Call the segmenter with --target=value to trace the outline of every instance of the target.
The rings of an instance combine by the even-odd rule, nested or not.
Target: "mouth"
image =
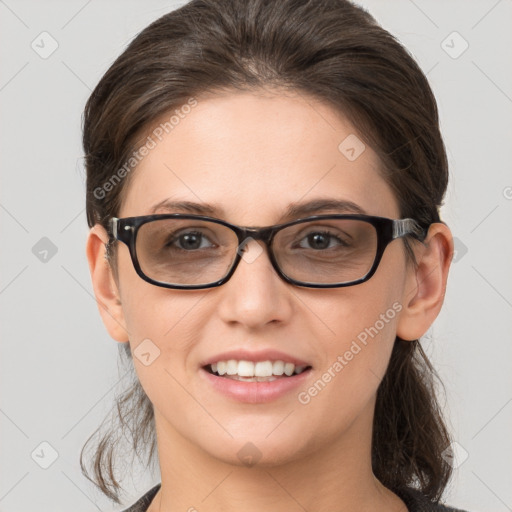
[[[244,382],[270,382],[282,379],[292,379],[297,376],[310,371],[313,367],[309,365],[296,365],[290,362],[285,362],[281,360],[270,360],[253,362],[248,360],[238,360],[231,359],[202,366],[203,370],[217,377]]]
[[[280,400],[291,400],[294,392],[299,388],[304,387],[310,381],[313,369],[308,360],[294,354],[288,354],[270,347],[257,351],[241,348],[219,353],[204,360],[198,365],[200,377],[208,393],[212,390],[237,403],[256,404],[269,403]]]

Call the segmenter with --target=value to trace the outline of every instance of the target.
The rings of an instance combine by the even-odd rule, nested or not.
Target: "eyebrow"
[[[343,213],[368,214],[363,208],[351,201],[332,198],[320,198],[301,203],[299,202],[289,204],[278,222],[282,222],[322,212],[331,211]],[[180,213],[185,212],[189,213],[222,218],[226,221],[226,211],[219,205],[215,205],[207,203],[198,203],[187,201],[172,201],[168,198],[151,207],[150,214],[154,214],[162,212],[175,213]]]

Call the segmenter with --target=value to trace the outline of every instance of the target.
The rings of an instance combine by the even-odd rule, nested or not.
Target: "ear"
[[[128,341],[128,334],[127,330],[118,288],[114,278],[112,269],[106,258],[106,244],[108,241],[108,236],[106,230],[98,223],[90,229],[86,244],[86,251],[94,292],[101,317],[111,337],[115,340],[120,342],[124,342]]]
[[[443,223],[434,223],[430,227],[423,245],[415,242],[413,248],[418,264],[416,268],[411,264],[408,268],[408,273],[403,291],[402,302],[403,307],[397,325],[397,336],[404,340],[415,340],[424,335],[437,317],[444,301],[448,273],[454,252],[453,241],[450,229]]]

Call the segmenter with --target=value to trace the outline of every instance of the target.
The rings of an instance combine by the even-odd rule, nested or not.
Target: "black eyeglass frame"
[[[159,214],[122,218],[112,217],[108,220],[112,238],[127,245],[136,272],[142,279],[154,285],[166,288],[177,289],[205,289],[219,286],[227,282],[235,272],[242,257],[241,253],[244,242],[249,238],[262,241],[266,244],[267,253],[273,267],[281,278],[285,281],[296,286],[312,288],[337,288],[356,285],[368,281],[375,273],[382,258],[384,251],[391,241],[406,236],[410,236],[422,242],[426,235],[426,230],[415,220],[410,218],[400,219],[391,219],[382,217],[356,214],[331,214],[310,216],[285,223],[261,228],[254,228],[238,226],[217,218],[199,215],[176,213],[172,214]],[[231,229],[237,235],[239,246],[233,263],[227,274],[221,279],[215,282],[204,285],[178,285],[157,281],[144,274],[140,266],[136,251],[136,240],[138,231],[141,226],[152,221],[166,219],[191,219],[209,221],[219,224]],[[272,243],[275,236],[280,230],[293,225],[323,219],[349,219],[365,221],[374,226],[377,234],[377,247],[374,262],[367,274],[358,280],[343,283],[323,284],[313,284],[295,280],[288,276],[280,269],[273,252]]]

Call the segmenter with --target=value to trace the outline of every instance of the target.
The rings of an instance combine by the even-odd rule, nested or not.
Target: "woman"
[[[435,99],[424,75],[406,50],[365,11],[345,0],[195,0],[164,16],[141,32],[105,74],[86,104],[83,139],[87,171],[88,262],[99,310],[110,336],[119,343],[136,373],[133,384],[116,406],[124,436],[131,435],[133,453],[150,446],[148,464],[157,449],[161,480],[128,511],[233,510],[384,511],[451,510],[440,503],[450,476],[450,439],[434,391],[435,372],[417,340],[430,328],[442,306],[453,249],[451,232],[438,216],[449,177]],[[119,429],[104,435],[94,453],[94,481],[105,495],[120,503],[114,461]]]

